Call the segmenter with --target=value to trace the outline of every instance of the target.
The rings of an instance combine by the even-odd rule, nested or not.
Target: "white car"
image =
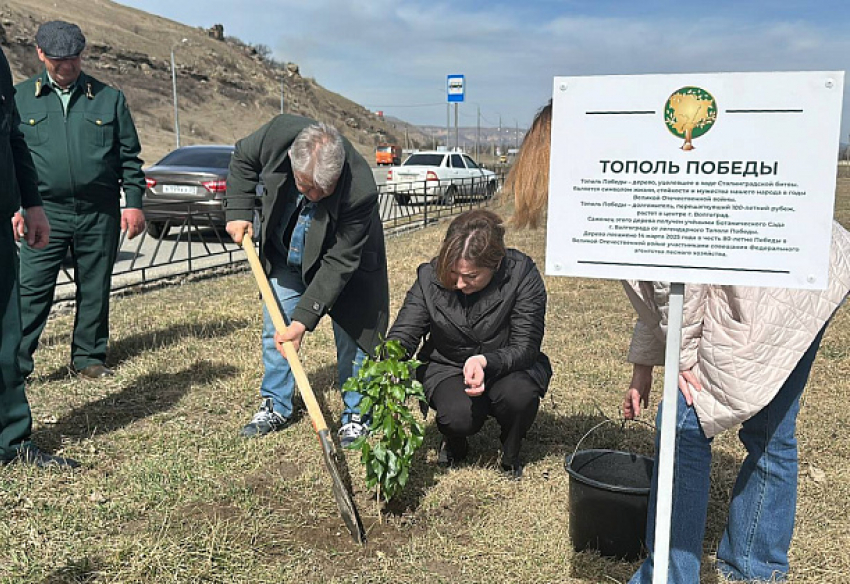
[[[387,179],[387,190],[392,193],[398,204],[434,202],[450,205],[461,199],[470,200],[478,198],[490,199],[498,189],[498,178],[494,172],[480,167],[466,154],[458,152],[424,151],[412,154],[401,165],[388,170]]]

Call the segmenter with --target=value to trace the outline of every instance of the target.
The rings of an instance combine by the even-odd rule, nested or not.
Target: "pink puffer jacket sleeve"
[[[645,365],[663,365],[665,358],[665,347],[669,310],[670,285],[662,282],[630,281],[622,281],[625,291],[638,315],[629,350],[628,362]],[[697,361],[697,352],[701,338],[707,287],[702,285],[686,285],[684,298],[680,360],[680,370],[691,369]]]

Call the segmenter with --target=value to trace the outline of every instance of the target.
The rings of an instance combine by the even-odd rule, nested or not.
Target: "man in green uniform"
[[[138,136],[122,92],[107,86],[81,71],[81,55],[86,41],[78,26],[62,21],[53,21],[42,24],[36,35],[37,55],[46,67],[41,73],[17,85],[16,101],[20,117],[20,127],[30,151],[38,174],[38,187],[52,230],[51,242],[43,249],[22,245],[20,282],[23,335],[20,352],[20,367],[25,378],[34,370],[33,356],[51,308],[57,276],[69,248],[73,259],[76,287],[76,317],[71,350],[71,369],[87,379],[100,379],[114,374],[105,364],[109,328],[108,324],[111,275],[119,240],[119,229],[132,238],[144,229],[144,216],[141,207],[145,185]],[[126,203],[124,211],[119,207],[122,187]]]
[[[25,383],[18,364],[18,352],[21,340],[21,323],[19,305],[18,272],[18,251],[15,242],[23,236],[28,246],[35,249],[43,248],[48,242],[50,229],[38,191],[34,164],[18,127],[19,116],[15,104],[11,73],[6,57],[0,49],[0,326],[0,432],[0,461],[4,464],[15,461],[29,463],[41,467],[54,465],[69,468],[80,466],[76,461],[42,452],[30,442],[32,418],[25,392]],[[14,232],[11,220],[22,204],[24,209],[22,221]]]

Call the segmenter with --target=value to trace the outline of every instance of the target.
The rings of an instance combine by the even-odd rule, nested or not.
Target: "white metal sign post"
[[[664,390],[661,429],[653,583],[667,582],[682,308],[684,283],[717,284],[822,289],[828,285],[828,265],[844,72],[778,72],[554,78],[546,273],[552,275],[675,282],[671,290]]]
[[[668,327],[666,343],[664,382],[662,401],[665,405],[662,409],[661,418],[661,433],[656,463],[658,467],[658,493],[656,499],[656,515],[653,557],[653,584],[665,584],[667,581],[672,513],[672,492],[675,457],[675,430],[677,423],[677,399],[681,337],[681,328],[683,317],[684,284],[674,282],[671,286],[668,311]]]

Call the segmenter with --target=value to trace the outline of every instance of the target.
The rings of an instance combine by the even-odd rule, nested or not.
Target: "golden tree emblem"
[[[687,151],[694,149],[692,141],[709,131],[713,126],[717,118],[717,103],[711,94],[701,88],[689,86],[678,90],[669,97],[665,105],[665,123],[670,132],[676,136],[685,140],[682,149]]]

